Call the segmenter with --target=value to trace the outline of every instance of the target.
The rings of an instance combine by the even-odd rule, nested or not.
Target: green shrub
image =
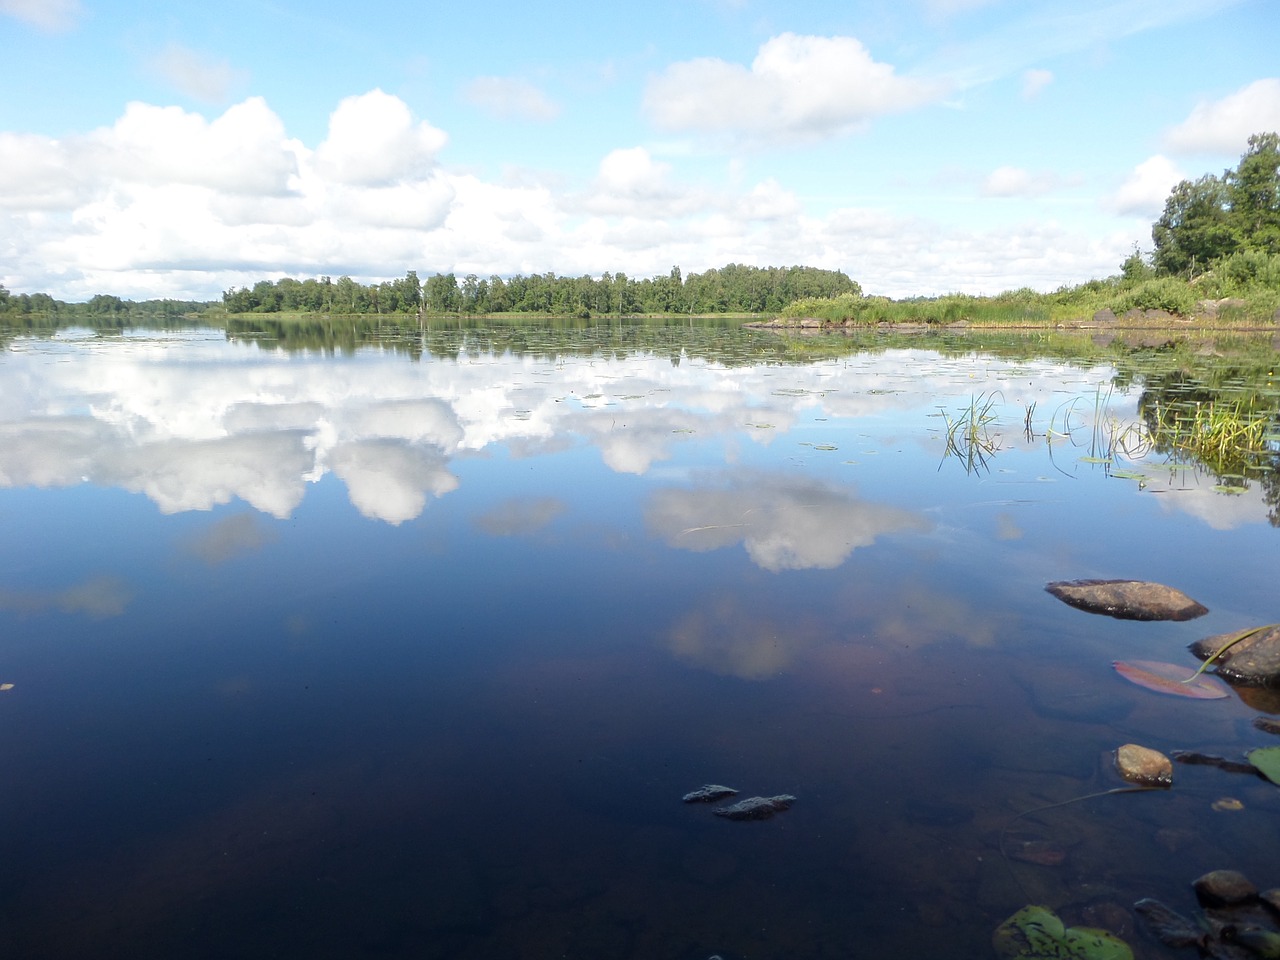
[[[1142,282],[1118,296],[1113,303],[1112,309],[1119,315],[1133,308],[1145,310],[1162,310],[1172,314],[1187,316],[1193,312],[1198,296],[1188,282],[1179,278],[1166,276]]]

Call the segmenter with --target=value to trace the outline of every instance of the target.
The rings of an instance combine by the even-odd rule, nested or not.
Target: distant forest
[[[346,276],[300,280],[288,277],[223,292],[221,307],[229,314],[282,312],[338,315],[415,314],[420,310],[434,314],[470,314],[533,313],[581,317],[648,314],[776,313],[788,304],[806,298],[861,295],[860,285],[841,272],[801,266],[764,268],[733,264],[683,278],[678,266],[667,275],[637,280],[622,273],[563,278],[551,273],[481,279],[472,273],[459,281],[454,273],[436,274],[421,282],[416,271],[409,271],[403,279],[365,285]],[[65,322],[81,320],[100,326],[122,325],[143,318],[170,322],[214,308],[218,303],[166,299],[137,302],[102,293],[81,304],[64,302],[44,293],[15,294],[0,285],[0,316],[10,321],[55,320]]]
[[[636,280],[623,273],[605,273],[600,276],[562,277],[552,273],[481,278],[471,273],[459,281],[455,274],[434,274],[421,283],[415,270],[408,272],[403,279],[365,286],[347,277],[298,280],[290,278],[256,283],[253,287],[227,290],[222,299],[228,313],[304,312],[308,313],[365,314],[417,312],[420,308],[431,314],[496,314],[517,312],[575,316],[657,314],[775,313],[798,299],[862,293],[859,285],[842,272],[801,266],[760,268],[736,263],[683,278],[679,267],[673,267],[668,275]]]

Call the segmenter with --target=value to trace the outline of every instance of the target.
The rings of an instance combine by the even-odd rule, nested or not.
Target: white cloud
[[[1256,133],[1280,131],[1280,78],[1265,78],[1256,81],[1217,101],[1203,101],[1196,106],[1186,120],[1169,130],[1164,137],[1167,148],[1180,153],[1244,153],[1249,136]]]
[[[998,168],[985,178],[980,189],[983,196],[992,197],[1031,197],[1043,195],[1053,189],[1059,182],[1057,177],[1050,173],[1032,173],[1024,169],[1010,166],[1003,166]]]
[[[247,72],[235,70],[228,61],[215,59],[177,43],[170,43],[150,61],[152,69],[165,80],[178,90],[202,102],[218,104],[227,100],[233,87],[243,84],[247,78]]]
[[[872,117],[912,109],[937,98],[943,91],[933,82],[897,76],[892,65],[876,62],[862,44],[853,37],[816,37],[784,33],[765,42],[749,68],[710,57],[673,64],[650,82],[645,95],[645,109],[656,124],[666,130],[722,135],[756,141],[780,139],[804,141],[838,135],[864,128]]]
[[[376,89],[366,94],[345,98],[331,115],[328,138],[316,149],[317,167],[326,177],[340,183],[363,186],[387,186],[424,176],[433,168],[435,155],[447,142],[447,134],[424,121],[415,122],[407,105],[398,98]]]
[[[1132,172],[1106,205],[1118,213],[1126,215],[1155,216],[1161,211],[1172,188],[1185,177],[1173,161],[1162,155],[1156,155],[1136,166]]]
[[[43,30],[54,32],[69,29],[74,26],[81,14],[82,10],[79,0],[0,0],[0,12],[26,22]]]
[[[539,121],[550,121],[559,115],[561,109],[539,89],[529,82],[519,78],[486,76],[474,79],[463,89],[463,95],[467,102],[500,119],[517,119]]]
[[[89,169],[107,180],[108,191],[117,181],[157,188],[172,185],[190,185],[250,196],[279,195],[288,191],[290,178],[297,173],[297,146],[286,140],[282,122],[261,97],[253,97],[231,107],[211,122],[177,107],[159,107],[137,102],[128,104],[122,117],[110,128],[100,129],[81,141],[67,143],[73,153],[89,154],[72,157],[79,169]]]
[[[1041,91],[1053,81],[1054,77],[1053,72],[1043,69],[1028,69],[1023,74],[1022,97],[1027,100],[1031,100],[1037,97]]]

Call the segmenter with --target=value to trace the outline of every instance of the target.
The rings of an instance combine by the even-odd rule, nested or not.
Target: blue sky
[[[877,0],[837,4],[789,0],[660,0],[642,5],[492,3],[478,7],[376,0],[354,8],[321,0],[227,0],[215,5],[119,0],[0,0],[0,282],[15,292],[46,291],[73,301],[93,295],[207,297],[265,278],[348,274],[364,281],[438,272],[656,275],[677,264],[688,274],[731,262],[843,269],[869,292],[895,296],[1055,287],[1113,273],[1135,243],[1150,249],[1150,225],[1175,181],[1235,165],[1250,133],[1280,129],[1280,19],[1271,0]]]

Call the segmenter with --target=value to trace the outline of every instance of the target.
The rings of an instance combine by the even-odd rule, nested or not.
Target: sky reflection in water
[[[14,339],[0,359],[0,666],[5,819],[0,933],[14,956],[698,957],[982,956],[994,925],[1028,901],[1076,909],[1174,893],[1204,870],[1235,866],[1274,886],[1275,788],[1188,768],[1171,795],[1079,804],[1017,826],[1067,851],[1058,867],[1003,862],[996,838],[1016,812],[1115,785],[1104,755],[1122,742],[1238,753],[1254,711],[1237,699],[1189,705],[1126,686],[1109,669],[1116,657],[1188,660],[1186,642],[1272,619],[1278,535],[1257,489],[1226,496],[1193,470],[1146,462],[1142,484],[1088,460],[1094,407],[1123,423],[1137,419],[1137,391],[1110,391],[1112,368],[899,347],[791,364],[578,349],[569,338],[544,351],[419,356],[371,346],[343,356],[287,352],[200,331]],[[1129,624],[1071,611],[1042,592],[1047,580],[1123,576],[1169,582],[1210,606],[1211,615],[1191,624]],[[800,798],[793,809],[766,824],[730,824],[677,801],[705,781]],[[996,443],[985,470],[944,455],[946,423],[980,394],[997,397]],[[1047,443],[1047,425],[1077,396],[1078,433]],[[1209,811],[1228,792],[1246,803],[1234,820]]]

